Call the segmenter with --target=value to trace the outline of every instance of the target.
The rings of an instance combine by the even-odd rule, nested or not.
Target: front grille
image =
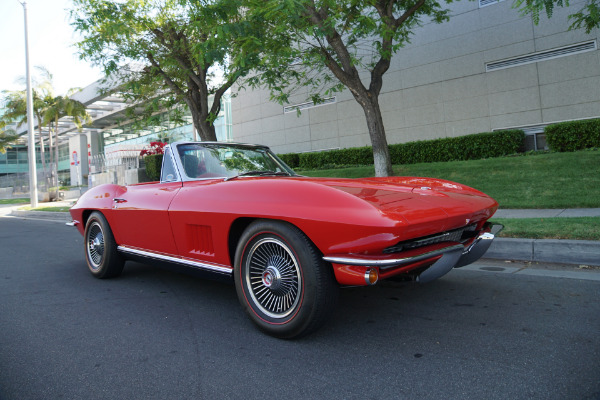
[[[383,250],[383,253],[390,254],[413,249],[443,242],[463,242],[475,236],[476,232],[476,224],[473,224],[460,228],[431,235],[406,241],[400,242],[393,246],[387,248]]]

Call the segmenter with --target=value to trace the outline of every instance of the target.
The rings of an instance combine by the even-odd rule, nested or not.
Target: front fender
[[[84,193],[70,209],[70,213],[74,223],[80,233],[83,235],[85,227],[85,218],[84,211],[95,210],[101,211],[108,219],[108,214],[110,214],[113,206],[113,199],[121,194],[125,191],[125,188],[121,186],[113,184],[105,184],[90,189]]]

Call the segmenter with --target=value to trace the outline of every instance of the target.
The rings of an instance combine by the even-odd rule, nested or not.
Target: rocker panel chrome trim
[[[176,263],[204,270],[221,273],[231,275],[233,271],[231,268],[194,261],[160,254],[142,250],[132,248],[125,246],[118,246],[117,250],[123,252],[164,261]]]

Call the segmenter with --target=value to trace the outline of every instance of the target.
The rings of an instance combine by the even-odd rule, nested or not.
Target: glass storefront
[[[142,148],[149,143],[154,141],[171,142],[186,140],[194,140],[192,117],[187,107],[179,110],[175,110],[176,118],[173,113],[167,112],[154,116],[151,122],[143,126],[138,123],[134,123],[126,124],[117,128],[107,129],[102,132],[101,137],[101,147],[100,152],[104,151],[105,154],[113,152],[120,148],[128,148],[137,147]],[[222,98],[221,110],[214,124],[218,141],[232,141],[232,135],[231,100],[230,95],[226,94]]]

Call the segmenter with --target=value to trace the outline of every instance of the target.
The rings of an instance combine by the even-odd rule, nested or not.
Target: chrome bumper
[[[432,281],[448,273],[451,269],[465,266],[474,262],[483,256],[490,246],[496,234],[504,228],[499,224],[488,224],[473,242],[467,247],[455,243],[448,246],[425,253],[409,257],[378,259],[363,257],[341,256],[328,256],[322,257],[325,261],[338,264],[371,267],[377,267],[382,271],[414,263],[441,255],[443,257],[440,258],[416,278],[418,282],[424,283]]]
[[[463,267],[476,261],[484,255],[491,245],[496,234],[502,230],[504,226],[500,224],[494,224],[489,227],[489,232],[486,232],[479,235],[472,244],[465,249],[461,257],[453,268]]]

